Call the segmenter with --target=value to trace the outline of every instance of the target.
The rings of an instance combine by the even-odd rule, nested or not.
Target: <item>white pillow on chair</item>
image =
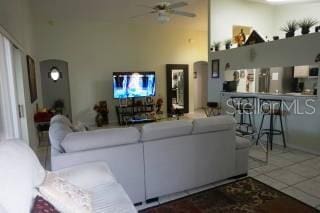
[[[72,213],[89,213],[93,212],[92,202],[90,193],[74,185],[73,185],[57,175],[47,171],[47,175],[43,184],[39,186],[40,195],[45,198],[49,202],[58,210],[61,212]]]

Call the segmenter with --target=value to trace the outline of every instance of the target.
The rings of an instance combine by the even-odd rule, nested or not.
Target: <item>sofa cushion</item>
[[[175,120],[177,121],[170,121],[155,123],[148,124],[142,127],[142,141],[146,142],[147,141],[151,141],[160,139],[167,138],[182,136],[191,134],[193,126],[191,121],[179,120]]]
[[[75,132],[67,135],[61,144],[64,150],[69,153],[89,150],[109,147],[122,145],[131,144],[139,142],[140,138],[140,133],[134,126],[129,128],[124,128],[106,129],[93,131],[83,132]]]
[[[221,131],[230,130],[234,129],[235,125],[236,122],[234,118],[230,116],[217,116],[215,117],[203,118],[199,119],[195,119],[193,122],[193,134],[199,134],[204,133]]]
[[[49,134],[50,142],[52,147],[60,152],[63,152],[63,147],[62,149],[61,143],[67,135],[73,132],[71,128],[67,125],[65,123],[55,122],[51,124],[49,130]]]
[[[246,139],[247,138],[237,136],[236,139],[236,149],[238,150],[247,149],[249,148],[251,143],[250,144],[250,140]]]
[[[1,170],[0,175],[0,203],[7,212],[14,213],[30,212],[31,209],[36,188],[38,186],[43,182],[45,175],[45,171],[41,165],[39,161],[29,146],[22,141],[7,141],[5,142],[0,142],[0,166]]]
[[[98,185],[108,185],[116,182],[116,180],[107,164],[104,162],[95,162],[93,163],[88,163],[75,166],[57,171],[55,173],[72,184],[87,190],[87,189],[92,188]]]
[[[49,172],[48,171],[44,182],[39,186],[39,190],[42,196],[47,200],[54,205],[55,208],[62,212],[69,212],[90,213],[92,212],[91,193],[86,191],[81,188],[70,183],[64,179],[54,173]]]

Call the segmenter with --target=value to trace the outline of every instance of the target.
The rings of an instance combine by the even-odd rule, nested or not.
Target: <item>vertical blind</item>
[[[18,114],[17,93],[15,77],[15,72],[13,68],[13,53],[12,49],[13,47],[10,41],[6,38],[0,34],[0,140],[15,139],[20,138],[21,136],[19,115]]]

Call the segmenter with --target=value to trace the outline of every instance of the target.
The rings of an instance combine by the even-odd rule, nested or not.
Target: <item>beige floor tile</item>
[[[263,173],[270,172],[279,168],[279,167],[276,166],[271,164],[267,164],[269,165],[262,166],[258,168],[255,168],[255,172],[256,171],[260,173]]]
[[[252,169],[257,168],[263,166],[267,165],[266,164],[258,160],[255,160],[251,158],[249,158],[249,169]]]
[[[320,205],[320,199],[319,199],[304,192],[298,189],[293,187],[289,187],[282,190],[281,191],[303,202],[311,206],[315,207],[319,205]]]
[[[285,168],[287,169],[294,173],[302,176],[308,178],[312,178],[317,176],[320,175],[320,170],[315,169],[311,167],[307,167],[301,164],[297,164],[293,165]]]
[[[293,152],[284,153],[278,156],[280,156],[280,157],[295,163],[297,163],[308,160],[309,159],[311,159],[315,157],[314,155],[301,152],[297,152],[291,151]]]
[[[319,199],[320,199],[320,182],[318,182],[314,180],[311,179],[300,183],[294,186],[295,187],[306,193],[316,197]]]
[[[291,165],[292,165],[295,163],[293,162],[281,157],[283,155],[276,155],[278,156],[274,156],[270,157],[269,161],[270,163],[279,167],[285,167]]]
[[[248,172],[248,176],[253,177],[260,175],[261,174],[254,169],[250,169]]]
[[[316,177],[315,176],[313,180],[318,181],[316,182],[320,182],[320,175]]]
[[[320,170],[320,158],[318,157],[316,158],[314,158],[303,162],[300,164],[306,167],[309,167]]]
[[[261,175],[254,177],[254,178],[276,189],[280,190],[288,187],[289,186],[285,184],[276,180],[265,175]]]
[[[293,185],[303,181],[307,179],[306,178],[296,174],[288,170],[284,169],[279,169],[268,173],[266,173],[266,175],[281,182],[286,183],[288,185]]]

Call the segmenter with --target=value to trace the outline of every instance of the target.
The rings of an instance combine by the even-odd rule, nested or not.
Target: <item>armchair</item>
[[[1,171],[0,176],[0,212],[17,213],[29,213],[32,207],[34,199],[38,193],[37,188],[45,179],[46,172],[31,149],[22,141],[6,141],[0,143],[0,167]],[[123,190],[122,186],[118,184],[107,165],[101,162],[96,162],[68,168],[54,172],[69,182],[92,193],[93,208],[95,212],[122,212],[131,213],[136,211],[125,191]]]

